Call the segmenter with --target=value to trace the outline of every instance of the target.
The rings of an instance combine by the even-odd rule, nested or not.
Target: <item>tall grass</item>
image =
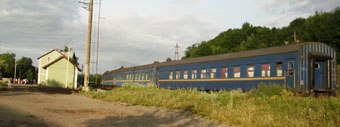
[[[7,88],[7,83],[0,81],[0,88]]]
[[[296,97],[288,90],[278,85],[273,85],[269,86],[261,85],[258,90],[253,90],[248,92],[234,91],[204,92],[193,89],[189,90],[184,90],[180,89],[176,90],[161,89],[154,87],[148,87],[137,85],[125,85],[122,87],[111,91],[103,92],[97,92],[93,91],[85,93],[82,93],[94,98],[101,99],[107,101],[123,102],[138,105],[162,107],[172,109],[183,109],[213,120],[217,120],[230,125],[243,126],[319,126],[340,126],[340,99],[336,97],[317,98],[311,97]]]

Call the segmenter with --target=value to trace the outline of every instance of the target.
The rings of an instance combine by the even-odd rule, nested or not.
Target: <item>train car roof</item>
[[[302,46],[308,44],[322,44],[326,45],[326,44],[318,42],[302,42],[304,43],[299,43],[295,44],[278,46],[265,48],[237,52],[222,54],[207,56],[194,58],[190,58],[181,60],[173,61],[162,63],[161,63],[157,66],[167,66],[180,64],[184,64],[197,63],[213,61],[225,60],[232,59],[243,58],[257,56],[269,55],[274,54],[278,54],[292,52],[298,51],[301,47]]]
[[[104,72],[104,74],[107,73],[113,72],[130,71],[136,69],[142,69],[151,68],[155,66],[155,65],[160,66],[168,66],[182,64],[200,63],[203,62],[215,61],[233,59],[250,57],[257,56],[286,53],[298,51],[301,47],[302,46],[308,44],[321,44],[326,45],[326,44],[318,42],[303,42],[301,43],[288,45],[286,45],[264,48],[237,52],[221,54],[208,56],[199,57],[195,58],[191,58],[180,60],[161,62],[162,63],[157,62],[150,64],[125,68],[121,68],[110,71]]]

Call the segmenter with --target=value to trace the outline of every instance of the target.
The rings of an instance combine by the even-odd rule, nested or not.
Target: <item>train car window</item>
[[[126,80],[128,80],[129,76],[130,75],[126,74]]]
[[[183,73],[183,79],[188,79],[188,70],[184,70]]]
[[[270,64],[262,64],[261,67],[261,76],[264,77],[270,77]]]
[[[212,79],[216,78],[216,68],[211,68],[210,71],[210,78]]]
[[[234,66],[233,69],[233,77],[236,78],[240,78],[241,73],[240,72],[240,66]]]
[[[277,62],[276,67],[276,72],[278,77],[279,77],[283,76],[282,63],[283,62]]]
[[[147,81],[149,77],[149,73],[147,71],[145,74],[145,78]]]
[[[176,76],[175,74],[176,78],[175,76],[176,79],[180,79],[180,71],[176,71]]]
[[[222,67],[221,72],[221,78],[228,78],[228,68],[226,67]]]
[[[249,79],[250,78],[254,77],[254,73],[255,67],[254,65],[249,65],[248,64],[247,68],[246,72],[247,70],[246,75]]]
[[[194,70],[193,68],[191,75],[191,79],[197,79],[197,70]]]
[[[288,74],[289,76],[293,76],[294,74],[294,63],[295,62],[292,61],[288,62]]]
[[[138,78],[138,74],[136,72],[134,80],[137,80]]]
[[[171,71],[169,71],[169,80],[172,80],[173,78],[173,72]]]
[[[206,73],[207,75],[207,73],[206,69],[201,69],[200,79],[201,78],[202,79],[206,79],[207,77]]]
[[[139,72],[138,75],[137,80],[140,80],[141,78],[141,74]]]
[[[142,73],[141,74],[141,80],[144,80],[145,74],[144,76],[144,72]]]

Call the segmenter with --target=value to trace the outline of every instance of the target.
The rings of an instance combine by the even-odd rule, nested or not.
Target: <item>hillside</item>
[[[243,24],[242,28],[233,29],[229,29],[219,34],[218,36],[211,40],[193,44],[193,45],[186,48],[185,55],[182,59],[189,58],[227,53],[248,50],[269,47],[274,46],[283,45],[285,41],[289,41],[291,45],[294,41],[294,31],[296,32],[297,38],[300,42],[306,42],[310,41],[321,42],[325,43],[331,46],[336,49],[338,57],[339,55],[340,39],[340,8],[338,7],[330,12],[317,12],[313,15],[307,18],[297,18],[288,24],[290,25],[280,28],[270,28],[259,26],[254,26],[247,22]],[[337,59],[338,63],[340,62],[339,56]]]

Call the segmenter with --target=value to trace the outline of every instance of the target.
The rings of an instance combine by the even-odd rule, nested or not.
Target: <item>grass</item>
[[[176,90],[161,89],[154,87],[148,87],[137,85],[125,85],[122,87],[111,91],[103,92],[96,92],[94,91],[82,93],[91,97],[111,102],[121,102],[138,105],[163,107],[170,109],[181,109],[192,112],[206,118],[218,121],[229,125],[242,126],[314,126],[340,126],[340,97],[335,97],[316,98],[312,97],[299,97],[293,96],[293,93],[278,85],[267,86],[261,85],[257,91],[253,90],[248,92],[234,91],[204,92],[193,89],[189,90],[184,90],[180,89]]]
[[[0,81],[0,88],[7,88],[7,86],[8,84],[4,82]]]

